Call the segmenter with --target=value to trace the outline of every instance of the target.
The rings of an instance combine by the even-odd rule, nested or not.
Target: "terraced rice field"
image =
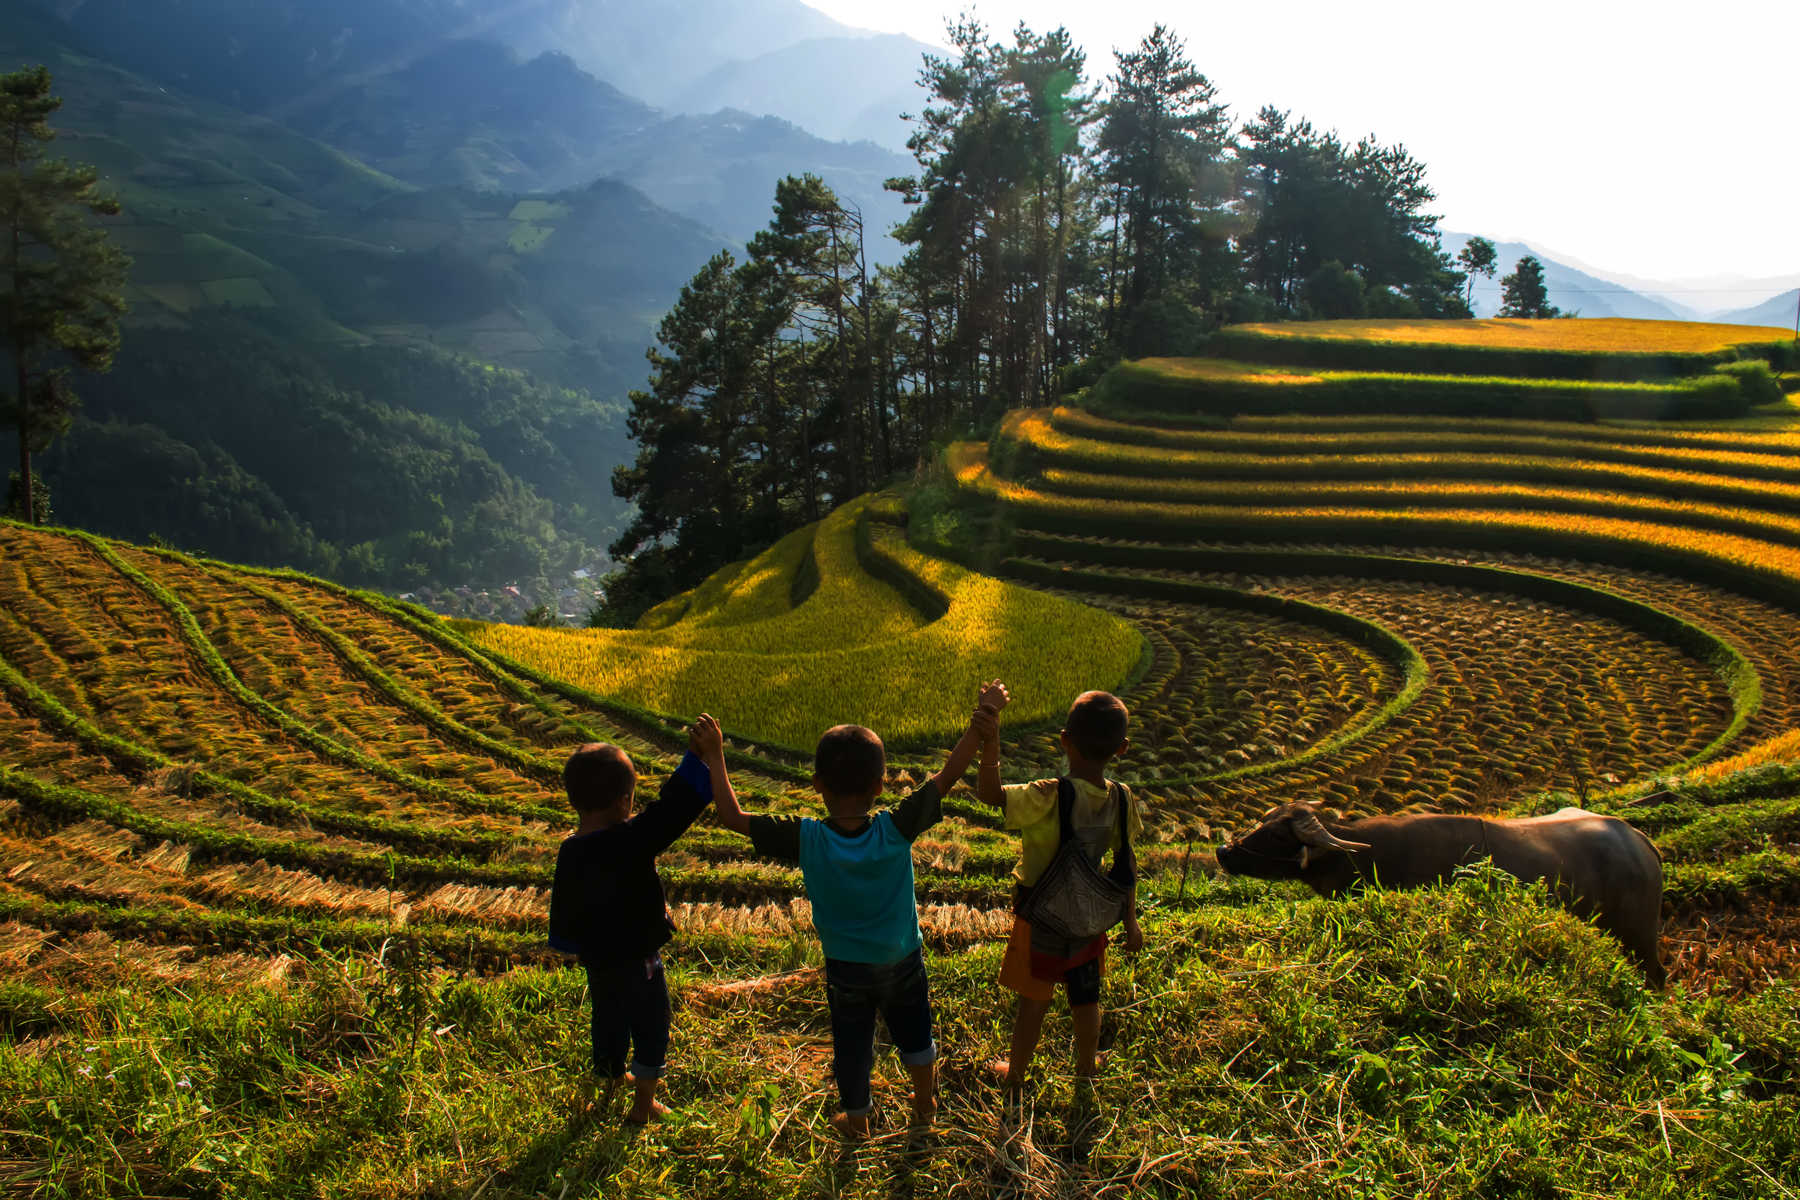
[[[1302,786],[1351,808],[1492,807],[1545,787],[1589,795],[1632,780],[1689,770],[1793,729],[1793,671],[1781,651],[1796,631],[1788,596],[1800,596],[1781,478],[1800,469],[1800,458],[1788,435],[1738,435],[1711,451],[1692,445],[1647,447],[1629,430],[1612,443],[1604,426],[1538,426],[1511,437],[1488,426],[1334,422],[1328,431],[1264,423],[1212,432],[1109,421],[1068,409],[1013,415],[1003,432],[1027,477],[1005,479],[989,469],[982,447],[959,447],[952,459],[962,485],[1000,500],[1019,524],[1013,571],[1036,579],[1060,579],[1111,594],[1223,589],[1326,604],[1390,628],[1424,657],[1430,681],[1407,711],[1333,758],[1335,778],[1315,761],[1298,780],[1279,770],[1221,781],[1205,776],[1204,806],[1257,806]],[[1736,488],[1737,505],[1707,505],[1630,488],[1637,463],[1614,467],[1607,490],[1585,477],[1597,456],[1682,455],[1677,488]],[[1504,481],[1520,442],[1534,442],[1534,466],[1565,485],[1535,488],[1480,478],[1481,466]],[[1353,472],[1355,482],[1308,481]]]
[[[920,554],[907,544],[892,497],[853,501],[817,524],[793,533],[757,558],[726,568],[698,588],[649,612],[639,630],[544,630],[488,625],[473,634],[482,647],[589,690],[657,711],[694,713],[713,708],[728,728],[761,742],[808,753],[822,728],[841,721],[866,724],[899,746],[959,734],[980,676],[1021,680],[1014,720],[1029,726],[1059,717],[1073,695],[1086,688],[1110,686],[1127,678],[1146,657],[1145,639],[1131,624],[1081,604],[1020,587]]]
[[[1457,345],[1480,349],[1521,349],[1608,354],[1631,353],[1708,353],[1745,345],[1758,345],[1779,341],[1780,331],[1765,327],[1693,322],[1661,322],[1626,319],[1497,319],[1462,321],[1344,320],[1235,326],[1234,332],[1265,338],[1421,346]]]
[[[1152,632],[1157,671],[1126,695],[1158,745],[1129,768],[1157,806],[1164,836],[1177,839],[1244,823],[1274,803],[1314,799],[1350,814],[1418,810],[1504,812],[1567,800],[1605,809],[1658,789],[1722,785],[1755,767],[1779,795],[1800,751],[1800,673],[1791,650],[1800,640],[1800,443],[1792,417],[1700,426],[1673,422],[1618,424],[1424,415],[1222,415],[1204,395],[1185,411],[1152,386],[1134,404],[1128,375],[1123,390],[1097,389],[1097,406],[1009,413],[995,443],[952,447],[947,469],[964,496],[991,504],[1014,529],[1005,573],[1107,606]],[[1389,324],[1243,330],[1224,358],[1155,365],[1196,389],[1297,386],[1354,360],[1253,359],[1245,346],[1295,335],[1328,357],[1330,344],[1404,346],[1434,332],[1445,345],[1613,360],[1618,354],[1713,355],[1774,332],[1684,327],[1677,342],[1633,330],[1621,341],[1589,322],[1472,324],[1452,335]],[[1673,896],[1693,926],[1743,932],[1756,923],[1722,917],[1707,906],[1773,905],[1758,955],[1777,957],[1799,863],[1791,828],[1727,848],[1699,834],[1664,839]],[[1298,604],[1342,614],[1310,644],[1284,632],[1290,662],[1267,663],[1254,639],[1216,636],[1221,612]],[[1766,888],[1714,887],[1749,847],[1774,871]],[[1683,961],[1721,965],[1732,953],[1691,938]],[[1380,667],[1343,674],[1357,653]]]
[[[681,722],[706,707],[726,718],[738,781],[752,809],[813,812],[806,748],[825,724],[860,719],[891,739],[891,792],[914,786],[964,718],[975,680],[1000,675],[1015,687],[1004,760],[1010,779],[1056,773],[1055,720],[1077,690],[1114,686],[1132,706],[1134,747],[1119,771],[1149,804],[1146,896],[1160,905],[1190,904],[1188,878],[1211,869],[1209,845],[1278,801],[1313,799],[1347,812],[1523,810],[1571,800],[1631,812],[1666,854],[1676,970],[1744,985],[1792,971],[1800,864],[1800,432],[1773,419],[1723,428],[1406,417],[1122,418],[1071,408],[1011,414],[996,444],[954,447],[950,475],[969,503],[998,510],[1011,547],[998,579],[923,553],[909,538],[901,499],[866,497],[652,611],[633,632],[451,626],[406,605],[287,573],[246,570],[68,533],[0,525],[0,962],[136,964],[155,977],[271,978],[324,949],[376,949],[399,935],[440,960],[486,970],[540,959],[553,852],[571,823],[558,785],[562,758],[586,740],[625,745],[653,789],[682,749]],[[704,819],[663,861],[687,955],[754,974],[797,964],[807,915],[796,871],[751,860],[741,842]],[[924,927],[938,947],[988,942],[1004,931],[1015,840],[964,789],[917,851]]]
[[[674,763],[684,743],[676,722],[495,660],[427,613],[304,577],[246,570],[67,533],[0,524],[0,870],[0,946],[11,965],[91,964],[95,953],[166,979],[212,969],[279,978],[287,964],[332,949],[374,949],[401,934],[440,960],[483,969],[548,959],[542,940],[554,851],[572,822],[560,789],[561,762],[576,744],[607,739],[629,749],[649,790]],[[723,963],[742,958],[746,928],[777,934],[807,917],[796,872],[750,861],[739,839],[702,821],[662,863],[689,943]],[[939,946],[989,939],[1003,920],[1013,850],[992,815],[957,797],[953,817],[919,844],[924,927]],[[740,789],[763,811],[813,811],[801,758],[741,744],[732,752]],[[970,577],[1047,611],[1069,610],[1124,634],[1121,678],[1144,651],[1136,628],[1106,614],[996,580]],[[926,583],[955,591],[969,573],[921,557],[901,541],[889,551],[896,561],[918,560]],[[895,593],[888,611],[865,618],[931,625]],[[755,604],[756,571],[740,571],[732,603]],[[915,785],[919,769],[897,761],[893,789]]]

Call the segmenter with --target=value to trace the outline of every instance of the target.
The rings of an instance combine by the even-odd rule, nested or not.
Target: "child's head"
[[[593,814],[621,819],[629,815],[637,781],[633,765],[628,755],[618,747],[603,743],[589,743],[577,749],[565,763],[563,778],[569,799],[576,812],[584,817]]]
[[[1089,691],[1078,696],[1071,706],[1061,734],[1061,744],[1072,765],[1079,761],[1095,765],[1104,764],[1120,754],[1129,744],[1127,735],[1129,716],[1127,707],[1112,693],[1101,691]]]
[[[821,737],[816,748],[814,782],[832,815],[853,816],[865,814],[881,793],[885,777],[885,748],[880,738],[870,729],[857,725],[838,725],[826,731]]]

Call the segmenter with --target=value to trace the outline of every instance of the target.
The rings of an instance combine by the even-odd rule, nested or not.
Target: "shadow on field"
[[[473,1195],[501,1197],[515,1195],[556,1196],[608,1194],[608,1181],[625,1162],[643,1129],[623,1122],[615,1115],[608,1121],[590,1110],[570,1116],[561,1127],[538,1136],[510,1165],[481,1185]]]

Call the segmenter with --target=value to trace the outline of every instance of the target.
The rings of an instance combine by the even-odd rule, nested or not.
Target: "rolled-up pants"
[[[659,954],[648,959],[604,966],[586,965],[592,1016],[592,1051],[595,1076],[610,1081],[624,1075],[629,1057],[631,1073],[639,1081],[658,1079],[664,1073],[669,1039],[671,1009],[663,965]]]
[[[932,1062],[936,1056],[927,974],[921,950],[914,950],[910,955],[888,964],[869,964],[826,959],[825,970],[834,1048],[834,1072],[844,1112],[863,1116],[871,1110],[870,1080],[874,1057],[874,1038],[877,1015],[883,1020],[904,1064],[914,1066]]]

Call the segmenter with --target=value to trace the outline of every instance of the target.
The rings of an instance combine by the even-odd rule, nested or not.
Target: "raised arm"
[[[724,758],[724,738],[718,720],[707,714],[702,714],[690,732],[690,747],[708,766],[712,783],[712,798],[716,815],[722,825],[740,834],[748,834],[750,817],[742,810],[730,781]]]
[[[969,725],[951,752],[944,766],[932,780],[940,795],[946,795],[960,781],[982,746],[992,739],[997,749],[998,731],[997,716],[1010,700],[1009,692],[1001,681],[995,680],[982,686],[979,692],[977,706]]]
[[[979,749],[980,758],[977,779],[977,798],[981,803],[998,808],[1003,807],[1005,798],[1000,772],[998,725],[997,719],[992,729],[984,732]],[[1010,700],[1003,686],[996,681],[1002,696],[1000,707]],[[983,688],[983,700],[988,700],[988,689]]]
[[[660,854],[678,839],[707,806],[713,786],[708,765],[690,750],[663,784],[658,801],[646,806],[624,824],[627,836],[640,852],[654,856]]]

